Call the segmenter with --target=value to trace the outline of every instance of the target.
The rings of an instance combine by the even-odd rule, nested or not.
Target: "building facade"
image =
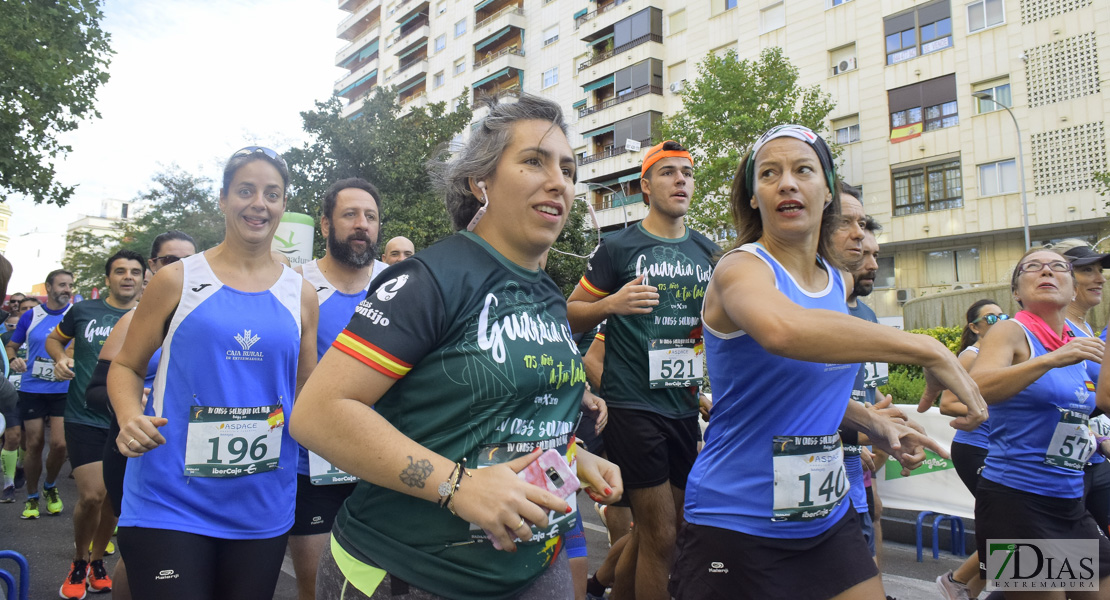
[[[1023,249],[1023,183],[1033,244],[1074,236],[1096,241],[1107,234],[1105,201],[1093,186],[1092,173],[1108,170],[1105,118],[1109,105],[1099,74],[1110,73],[1110,2],[1084,0],[599,0],[338,0],[346,14],[336,34],[349,43],[338,52],[335,63],[349,71],[336,85],[336,92],[349,102],[344,114],[356,118],[365,95],[378,85],[397,86],[403,108],[487,93],[522,90],[552,98],[566,109],[579,165],[579,196],[595,206],[602,229],[622,228],[646,215],[639,189],[639,165],[657,120],[681,109],[681,93],[706,55],[736,50],[739,57],[753,59],[766,47],[780,46],[799,70],[801,85],[818,85],[836,101],[826,134],[841,145],[841,172],[845,180],[863,188],[866,210],[883,224],[881,270],[872,302],[880,316],[895,316],[906,300],[926,294],[1005,281]],[[1012,116],[983,94],[1012,107]]]

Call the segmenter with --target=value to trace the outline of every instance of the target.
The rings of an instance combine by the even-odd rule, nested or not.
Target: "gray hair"
[[[516,102],[501,102],[499,97],[482,97],[476,103],[476,107],[487,106],[490,112],[472,132],[464,148],[448,161],[434,158],[427,163],[428,171],[437,192],[443,195],[448,213],[456,231],[465,229],[479,208],[480,202],[470,190],[469,179],[484,180],[493,175],[501,156],[512,141],[512,126],[519,121],[540,120],[550,122],[567,136],[567,128],[561,108],[555,102],[539,96],[523,93]]]

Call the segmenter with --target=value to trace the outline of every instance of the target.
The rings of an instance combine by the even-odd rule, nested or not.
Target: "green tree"
[[[597,244],[597,234],[591,223],[590,229],[584,228],[587,221],[588,210],[583,202],[574,202],[567,223],[548,255],[548,260],[545,270],[560,288],[564,296],[568,297],[585,271],[587,259],[579,257],[587,256]]]
[[[57,183],[53,160],[68,153],[72,148],[57,141],[57,134],[75,129],[79,121],[90,116],[100,117],[94,106],[95,93],[108,79],[107,68],[112,51],[109,46],[110,36],[99,27],[102,15],[99,0],[18,0],[3,2],[0,12],[0,67],[3,73],[0,85],[0,146],[7,149],[0,153],[0,201],[6,200],[9,194],[25,194],[39,203],[44,201],[65,205],[75,188]]]
[[[175,167],[171,168],[152,177],[153,186],[135,199],[142,205],[141,213],[132,220],[119,224],[116,236],[99,236],[87,231],[74,232],[67,236],[65,266],[74,273],[76,290],[87,296],[93,287],[104,288],[104,262],[119,249],[133,250],[144,256],[148,256],[155,236],[169,230],[180,230],[193,237],[200,252],[221,242],[224,235],[224,218],[218,207],[218,197],[211,180],[189,174]]]
[[[394,236],[403,235],[411,240],[419,250],[452,233],[445,207],[431,187],[425,163],[447,149],[447,144],[469,125],[473,114],[465,98],[455,111],[449,112],[444,101],[416,108],[406,115],[399,116],[400,109],[394,89],[378,87],[367,99],[357,120],[341,116],[343,102],[335,96],[323,102],[316,102],[316,110],[301,112],[305,130],[315,138],[300,148],[294,148],[283,154],[290,166],[294,191],[288,210],[307,213],[319,221],[322,198],[328,187],[340,179],[357,176],[372,182],[382,194],[382,226],[379,237],[383,242]],[[323,256],[324,240],[316,235],[315,256]]]
[[[835,105],[830,95],[821,92],[819,86],[801,87],[798,83],[798,72],[778,46],[764,49],[757,60],[739,60],[735,50],[730,50],[723,56],[709,55],[698,67],[698,77],[687,86],[682,96],[683,110],[660,122],[657,140],[674,139],[691,150],[695,157],[698,201],[693,203],[687,217],[697,229],[710,233],[732,229],[728,200],[731,183],[737,166],[758,136],[774,125],[792,123],[804,125],[819,133],[825,129],[825,119]]]

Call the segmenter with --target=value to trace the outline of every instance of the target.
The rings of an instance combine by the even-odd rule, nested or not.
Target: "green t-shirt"
[[[397,381],[373,407],[402,433],[431,450],[455,461],[466,458],[469,469],[508,460],[537,448],[555,448],[566,456],[580,408],[586,374],[567,322],[565,299],[547,273],[526,270],[508,261],[478,236],[461,232],[383,271],[333,346]],[[576,515],[548,515],[553,525],[513,553],[495,550],[482,532],[433,503],[361,481],[338,514],[333,532],[339,544],[356,559],[379,567],[413,585],[444,597],[486,599],[511,597],[540,576],[561,547],[561,534],[574,525]],[[426,485],[436,486],[450,474],[435,472],[426,476]]]
[[[86,389],[97,363],[101,348],[119,319],[131,310],[115,308],[102,299],[77,302],[66,314],[55,330],[65,338],[74,340],[74,378],[68,388],[64,419],[68,423],[74,423],[109,429],[112,416],[105,410],[88,406],[85,397]]]
[[[606,322],[604,367],[599,395],[611,406],[651,411],[670,418],[684,418],[698,414],[699,374],[704,374],[701,307],[719,247],[705,236],[688,228],[682,237],[671,239],[654,236],[638,224],[605,238],[590,256],[586,273],[580,281],[581,288],[599,298],[604,298],[642,274],[647,274],[645,282],[659,290],[659,304],[647,315],[611,315]]]

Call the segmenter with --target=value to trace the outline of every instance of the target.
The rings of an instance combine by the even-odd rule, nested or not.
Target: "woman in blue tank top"
[[[846,510],[847,485],[837,429],[842,425],[859,430],[911,469],[924,460],[924,445],[945,454],[935,443],[902,424],[879,418],[860,403],[848,402],[859,361],[887,361],[924,365],[929,376],[928,397],[933,398],[946,386],[970,405],[967,426],[975,427],[985,416],[985,404],[955,356],[936,340],[857,319],[847,314],[847,291],[852,289],[851,277],[836,265],[831,239],[840,217],[832,157],[824,141],[805,126],[783,125],[772,129],[759,139],[736,173],[730,203],[738,234],[737,247],[719,260],[705,297],[703,320],[708,367],[715,401],[703,448],[690,474],[686,492],[685,527],[679,539],[671,590],[679,600],[717,598],[884,599],[883,586],[853,511]]]
[[[314,288],[271,256],[271,243],[285,208],[288,170],[283,159],[271,149],[253,146],[236,151],[225,167],[218,205],[225,216],[225,240],[214,248],[163,267],[147,286],[122,347],[108,373],[108,391],[121,428],[116,447],[128,458],[118,539],[127,565],[129,583],[135,598],[268,599],[273,595],[293,517],[297,464],[296,444],[285,425],[296,392],[316,363],[315,341],[318,304]],[[151,356],[161,347],[162,355],[149,401],[142,406],[143,381]]]
[[[988,557],[986,541],[1021,539],[1097,539],[1099,551],[1098,576],[1102,585],[1110,585],[1110,545],[1083,504],[1084,468],[1096,445],[1088,427],[1088,417],[1095,407],[1095,388],[1084,362],[1088,360],[1101,361],[1104,344],[1096,338],[1074,338],[1066,324],[1066,309],[1077,293],[1071,264],[1054,251],[1037,249],[1026,252],[1013,271],[1011,289],[1022,309],[1011,320],[998,323],[982,342],[980,354],[971,371],[991,409],[990,447],[977,489],[975,513],[979,557]],[[1103,597],[1079,593],[1071,597]]]

